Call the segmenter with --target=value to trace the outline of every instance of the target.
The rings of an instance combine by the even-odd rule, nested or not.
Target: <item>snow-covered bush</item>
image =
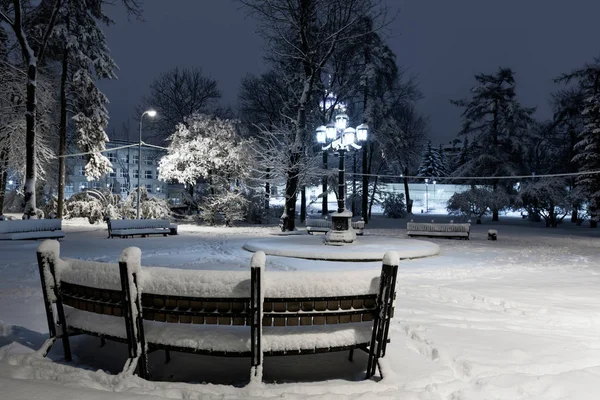
[[[248,204],[248,200],[240,192],[228,192],[220,195],[212,195],[205,197],[201,207],[203,212],[201,216],[203,220],[211,225],[215,225],[217,221],[222,220],[226,226],[231,226],[234,221],[239,221],[244,220],[245,216],[246,208]]]
[[[450,215],[464,217],[475,218],[479,224],[482,217],[490,213],[495,206],[499,210],[505,208],[508,201],[507,196],[501,192],[494,192],[485,188],[473,188],[464,192],[454,194],[449,200],[447,206],[447,210]]]
[[[90,224],[100,223],[104,220],[106,212],[106,204],[99,198],[91,195],[86,191],[73,195],[65,201],[65,206],[66,210],[65,217],[66,219],[77,218],[87,218]]]
[[[383,210],[383,214],[389,218],[404,218],[406,215],[406,206],[404,200],[404,193],[397,194],[391,193],[384,197],[382,204]]]
[[[543,179],[534,182],[530,182],[522,185],[517,198],[516,206],[526,208],[530,216],[534,215],[543,218],[547,227],[555,227],[572,211],[573,197],[569,192],[565,180],[561,178]]]
[[[140,218],[145,219],[167,219],[171,214],[167,201],[149,196],[147,192],[146,188],[142,187],[140,193]],[[137,215],[137,190],[133,190],[122,203],[120,207],[120,214],[127,219],[135,219]]]
[[[23,193],[16,190],[11,190],[13,191],[6,192],[4,200],[4,212],[17,213],[23,211],[24,198]]]

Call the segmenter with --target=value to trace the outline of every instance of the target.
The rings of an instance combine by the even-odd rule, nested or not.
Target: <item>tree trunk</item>
[[[403,179],[405,192],[406,202],[407,214],[411,214],[412,212],[412,202],[410,198],[409,188],[408,181],[408,167],[404,167],[404,175]]]
[[[35,215],[36,209],[36,193],[35,189],[36,181],[35,156],[35,118],[37,110],[36,101],[36,83],[37,67],[33,61],[29,60],[27,72],[27,89],[26,112],[26,165],[24,191],[24,199],[25,201],[24,214],[31,216]]]
[[[63,218],[64,193],[66,169],[66,158],[64,157],[66,154],[67,118],[67,90],[68,64],[68,50],[65,45],[62,63],[60,102],[60,123],[59,136],[58,179],[58,188],[57,215],[59,219]]]
[[[293,160],[299,158],[296,152],[291,157],[291,161],[294,166],[290,168],[287,173],[285,196],[285,209],[284,213],[287,218],[285,222],[285,230],[290,231],[295,231],[295,220],[296,206],[298,182],[298,172],[297,165]]]
[[[8,177],[8,155],[6,151],[2,151],[0,154],[0,215],[2,215],[3,211],[5,198],[6,188]]]
[[[378,181],[378,176],[379,175],[375,176],[374,183],[373,191],[371,197],[368,210],[368,217],[371,218],[372,207],[374,202],[374,198],[376,193]]]
[[[578,209],[576,205],[573,205],[573,207],[571,215],[571,223],[576,223],[578,220]]]
[[[371,207],[369,207],[369,183],[370,165],[368,162],[369,140],[367,139],[363,145],[362,154],[362,202],[361,206],[362,210],[362,217],[367,224],[370,217],[370,213]]]
[[[268,167],[267,170],[265,180],[265,193],[264,206],[265,210],[269,210],[270,206],[270,190],[271,192],[270,183],[270,170]]]
[[[301,223],[304,223],[306,219],[306,187],[302,185],[301,190],[301,206],[300,219]]]
[[[322,179],[322,216],[324,217],[328,215],[328,192],[327,183],[328,175],[327,177],[328,163],[328,152],[323,150],[323,160],[324,176]]]
[[[352,191],[353,189],[352,196],[351,211],[353,215],[357,215],[356,212],[357,187],[356,177],[357,169],[357,163],[356,152],[357,151],[353,152],[353,165],[352,186]]]
[[[497,207],[493,207],[492,212],[492,221],[499,221],[499,211]],[[494,183],[493,186],[493,192],[496,192],[497,190],[497,183]]]

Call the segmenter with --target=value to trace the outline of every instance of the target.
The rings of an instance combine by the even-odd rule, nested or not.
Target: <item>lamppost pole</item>
[[[337,212],[342,214],[345,210],[345,195],[346,197],[345,190],[346,185],[345,178],[345,157],[346,149],[341,147],[338,151],[339,156],[338,187],[338,208]]]
[[[327,150],[323,150],[323,166],[325,173],[325,174],[322,179],[322,216],[327,216],[328,214],[328,207],[327,184],[327,172],[326,172],[328,168],[328,154]]]
[[[141,179],[142,145],[142,123],[144,115],[147,115],[151,117],[156,117],[156,110],[148,110],[141,114],[139,125],[139,132],[138,155],[138,173],[137,184],[136,215],[136,219],[140,219],[140,211]]]
[[[428,203],[428,179],[425,179],[426,193],[426,212],[427,214],[429,210]]]

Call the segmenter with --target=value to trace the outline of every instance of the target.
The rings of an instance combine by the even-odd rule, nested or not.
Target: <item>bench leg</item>
[[[100,339],[100,347],[104,347],[106,344],[106,340],[105,338],[101,336]]]
[[[351,349],[349,353],[348,361],[349,360],[351,362],[353,362],[354,349]]]
[[[171,361],[171,357],[170,352],[169,350],[165,350],[165,363],[169,363]]]

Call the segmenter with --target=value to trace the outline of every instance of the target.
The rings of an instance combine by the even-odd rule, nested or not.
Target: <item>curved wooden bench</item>
[[[379,276],[367,271],[340,274],[335,272],[324,273],[311,285],[306,285],[307,277],[316,273],[273,272],[263,278],[264,252],[254,253],[250,273],[238,271],[199,271],[149,267],[140,269],[141,252],[136,248],[124,249],[118,265],[112,264],[60,259],[58,243],[45,241],[37,251],[50,335],[48,350],[57,338],[62,338],[66,359],[71,360],[69,335],[83,333],[128,344],[129,358],[124,370],[132,372],[138,367],[140,377],[148,378],[147,350],[165,350],[169,361],[171,351],[251,358],[251,380],[262,378],[261,368],[263,356],[297,355],[349,350],[351,360],[354,348],[368,352],[367,379],[375,374],[379,359],[385,355],[393,309],[398,260],[397,255],[388,255]],[[58,324],[54,321],[54,303],[58,317]]]

